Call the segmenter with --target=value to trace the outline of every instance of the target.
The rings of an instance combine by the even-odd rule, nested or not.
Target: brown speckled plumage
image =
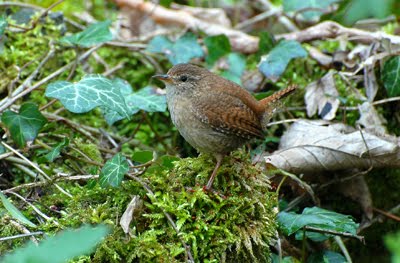
[[[283,97],[293,92],[297,86],[291,86],[262,100],[258,101],[247,91],[234,83],[210,72],[206,69],[190,64],[179,64],[171,68],[166,75],[159,75],[155,76],[166,83],[168,107],[174,124],[185,139],[195,148],[201,152],[212,153],[217,159],[217,165],[206,188],[209,189],[223,156],[242,145],[253,138],[262,138],[266,126],[276,107],[277,102]]]

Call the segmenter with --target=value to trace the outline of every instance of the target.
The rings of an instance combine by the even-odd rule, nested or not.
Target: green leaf
[[[400,95],[400,56],[396,56],[391,58],[384,63],[381,75],[382,77],[382,81],[385,88],[389,97],[393,97],[398,96]]]
[[[271,51],[273,48],[276,42],[273,36],[273,35],[268,32],[261,32],[259,35],[259,43],[258,47],[257,56],[260,57],[265,54]]]
[[[308,0],[284,0],[283,2],[283,6],[284,12],[295,12],[300,11],[306,9],[321,9],[320,11],[318,10],[307,11],[301,12],[301,16],[305,19],[307,20],[311,20],[319,18],[323,13],[323,11],[327,9],[327,7],[328,7],[334,3],[341,1],[342,0],[326,0],[322,1]]]
[[[0,154],[2,154],[6,152],[6,151],[5,147],[1,144],[0,145]]]
[[[258,66],[259,69],[265,76],[273,81],[277,80],[285,70],[288,64],[292,59],[300,57],[306,57],[307,53],[305,49],[301,46],[301,44],[296,41],[290,40],[291,41],[283,40],[269,52],[269,54],[262,56],[261,60]]]
[[[19,113],[8,110],[4,112],[1,118],[2,121],[9,130],[12,138],[20,147],[24,147],[27,141],[33,141],[37,136],[40,129],[47,123],[47,119],[42,115],[35,104],[31,103],[24,103],[20,108]]]
[[[148,112],[162,112],[166,111],[167,106],[166,99],[164,95],[157,94],[155,89],[151,87],[145,87],[137,92],[133,93],[127,93],[128,91],[126,87],[124,87],[125,91],[123,91],[123,96],[124,94],[126,104],[129,110],[129,114],[132,115],[142,110]],[[103,112],[104,112],[107,123],[110,125],[117,121],[126,118],[117,112],[109,110],[102,108]]]
[[[391,253],[392,254],[392,258],[391,262],[394,263],[400,263],[400,232],[396,232],[398,233],[387,235],[385,236],[384,240],[386,245],[388,249]]]
[[[38,245],[31,242],[25,247],[20,248],[11,254],[6,255],[1,262],[6,263],[59,263],[68,262],[77,256],[86,255],[92,252],[96,246],[110,231],[109,227],[102,225],[92,227],[87,225],[77,229],[70,229],[60,232],[56,236],[47,238]]]
[[[311,254],[308,258],[307,261],[307,263],[318,263],[322,262],[327,263],[346,263],[347,261],[345,258],[345,257],[338,253],[331,251],[325,250],[320,252]]]
[[[98,106],[117,112],[121,115],[126,117],[130,117],[130,112],[125,102],[125,98],[121,93],[119,86],[114,84],[114,82],[100,75],[87,75],[78,82],[74,83],[63,81],[59,81],[49,84],[46,90],[45,95],[48,97],[59,99],[66,109],[74,113],[84,113],[89,111]]]
[[[230,53],[227,58],[228,60],[229,70],[222,72],[222,76],[240,85],[241,85],[241,77],[245,69],[246,65],[246,61],[244,56],[240,54],[236,53]]]
[[[272,263],[297,263],[298,261],[294,259],[294,258],[290,256],[284,257],[280,260],[278,255],[273,253],[271,253],[271,257]]]
[[[65,137],[64,136],[63,141],[62,141],[55,146],[51,151],[44,156],[49,162],[53,162],[60,154],[62,149],[63,148],[69,145],[69,139]]]
[[[112,40],[113,38],[111,31],[108,29],[111,24],[111,20],[106,20],[101,22],[95,23],[91,25],[84,30],[78,33],[69,36],[63,37],[60,41],[68,44],[72,44],[84,47],[88,47],[99,44],[107,42]]]
[[[396,10],[394,4],[397,2],[393,0],[351,0],[349,1],[343,1],[340,7],[337,15],[335,19],[339,21],[345,25],[351,25],[358,21],[362,19],[373,18],[382,19],[388,16]]]
[[[0,198],[3,204],[3,205],[13,218],[14,218],[23,224],[27,225],[31,227],[35,227],[37,226],[33,223],[22,214],[7,198],[0,190]]]
[[[317,227],[323,230],[331,230],[341,232],[345,232],[355,234],[358,226],[351,218],[350,216],[345,215],[334,212],[317,207],[310,208],[305,208],[302,213],[303,214],[298,214],[290,212],[280,212],[278,215],[278,222],[279,226],[283,231],[286,235],[290,235],[296,232],[301,229],[305,226]],[[320,240],[318,236],[314,235],[317,241]],[[312,238],[312,236],[307,236]]]
[[[160,95],[155,93],[155,89],[151,87],[144,87],[144,88],[135,93],[133,93],[126,97],[126,102],[129,108],[134,111],[141,110],[148,112],[162,112],[166,111],[167,105],[165,96]]]
[[[125,157],[120,153],[117,153],[112,159],[107,161],[102,169],[100,173],[100,181],[99,181],[101,186],[104,187],[110,186],[115,187],[119,186],[121,183],[125,174],[129,171],[129,166],[127,161]]]
[[[126,99],[133,91],[133,90],[130,84],[125,80],[118,78],[116,78],[112,80],[113,85],[120,90],[121,95],[124,96],[126,105],[127,105],[127,103]],[[100,106],[101,109],[108,124],[111,125],[117,121],[121,120],[126,118],[127,117],[119,113],[118,112],[106,107]],[[139,111],[139,109],[135,109],[128,107],[129,112],[129,116],[133,115]]]
[[[8,24],[6,20],[6,18],[3,14],[3,16],[0,16],[0,40],[2,35],[3,35]]]
[[[185,63],[189,62],[193,58],[197,57],[201,57],[204,55],[201,46],[197,42],[196,36],[192,33],[187,33],[174,42],[170,41],[169,39],[164,36],[157,36],[152,39],[148,44],[147,51],[154,53],[161,53],[165,54],[170,62],[174,65],[181,63]]]
[[[152,160],[153,158],[153,152],[151,151],[137,151],[133,153],[132,158],[133,161],[141,163],[145,163]]]
[[[227,35],[217,35],[215,36],[210,36],[205,38],[204,40],[204,44],[206,45],[208,52],[206,59],[207,65],[211,66],[220,58],[230,53],[231,52],[231,48],[229,40],[226,36]]]

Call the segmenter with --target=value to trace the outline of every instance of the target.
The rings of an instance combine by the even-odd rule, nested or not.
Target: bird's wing
[[[234,135],[247,139],[258,137],[262,138],[263,136],[260,120],[256,113],[240,99],[234,95],[226,93],[224,93],[219,96],[212,96],[198,97],[198,98],[193,105],[193,110],[196,116],[203,122],[208,124],[216,131],[227,134]]]

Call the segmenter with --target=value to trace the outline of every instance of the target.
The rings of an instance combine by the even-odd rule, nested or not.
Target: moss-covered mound
[[[78,258],[73,262],[185,262],[186,254],[183,242],[190,246],[190,250],[196,262],[269,262],[269,243],[276,230],[275,218],[277,201],[275,193],[269,191],[269,182],[265,174],[258,167],[250,164],[250,156],[241,150],[226,157],[215,181],[213,192],[205,192],[203,189],[215,165],[213,158],[205,155],[195,158],[180,159],[172,163],[163,158],[151,167],[140,177],[152,190],[154,195],[148,193],[141,184],[133,180],[125,180],[120,188],[102,188],[93,181],[86,184],[60,184],[73,194],[73,199],[67,198],[52,187],[43,189],[41,200],[42,207],[58,207],[62,213],[53,215],[60,225],[50,221],[43,224],[41,229],[51,234],[67,227],[77,227],[84,223],[95,224],[104,223],[114,226],[114,230],[98,247],[94,254]],[[130,225],[130,234],[125,234],[119,224],[119,220],[133,196],[139,196],[143,202],[142,207],[134,212],[134,217]],[[168,221],[163,211],[169,214],[179,230],[179,235]],[[9,244],[5,247],[1,246],[2,251],[20,246],[20,243]],[[4,228],[0,231],[5,235],[12,234]]]
[[[153,256],[168,262],[175,260],[183,261],[184,257],[184,249],[176,233],[169,225],[161,210],[162,209],[172,215],[180,232],[180,236],[191,248],[192,254],[197,261],[204,262],[269,262],[269,242],[275,231],[275,214],[276,198],[274,193],[269,192],[269,182],[265,174],[258,167],[251,165],[249,156],[239,151],[226,158],[214,183],[214,193],[208,193],[202,190],[215,164],[213,159],[209,156],[183,159],[175,162],[172,170],[163,172],[151,171],[146,175],[147,180],[152,187],[156,195],[147,203],[145,211],[142,216],[147,218],[146,227],[136,233],[138,239],[153,232],[153,240],[137,242],[138,256],[148,259]],[[157,252],[148,249],[153,247]]]

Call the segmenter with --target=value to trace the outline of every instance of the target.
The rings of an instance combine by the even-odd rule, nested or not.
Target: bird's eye
[[[185,75],[182,75],[180,78],[180,79],[182,82],[186,82],[188,79],[189,78]]]

